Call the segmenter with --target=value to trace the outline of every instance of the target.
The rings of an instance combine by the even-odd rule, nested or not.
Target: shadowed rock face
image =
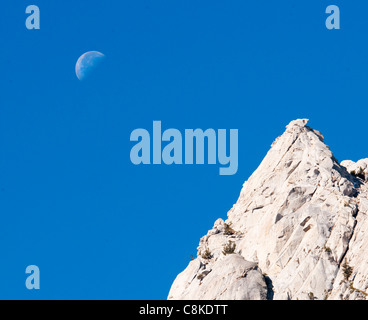
[[[237,299],[241,300],[256,299],[366,299],[368,284],[368,215],[367,185],[364,180],[368,173],[368,159],[356,162],[345,161],[340,165],[323,141],[323,136],[318,132],[306,126],[308,120],[302,119],[291,122],[282,136],[276,139],[268,153],[258,168],[244,184],[237,202],[229,212],[227,220],[218,219],[211,230],[201,239],[198,249],[198,256],[174,281],[168,299]],[[224,246],[230,242],[236,246],[233,254],[223,255]]]

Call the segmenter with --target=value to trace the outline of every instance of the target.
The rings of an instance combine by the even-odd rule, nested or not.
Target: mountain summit
[[[334,299],[368,299],[368,182],[368,158],[355,162],[347,160],[339,164],[326,144],[321,133],[307,126],[308,119],[300,119],[291,122],[282,136],[278,137],[258,168],[244,184],[237,202],[229,212],[227,220],[218,219],[211,230],[200,240],[197,258],[190,262],[186,269],[178,275],[171,288],[168,299],[235,299],[240,300],[265,299],[309,299],[313,300]]]

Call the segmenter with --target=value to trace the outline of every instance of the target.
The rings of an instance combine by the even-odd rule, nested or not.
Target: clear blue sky
[[[165,299],[175,276],[185,268],[202,237],[219,217],[224,218],[237,199],[243,183],[257,167],[274,140],[292,119],[309,117],[311,126],[321,131],[337,158],[356,160],[367,157],[368,75],[368,1],[244,1],[113,0],[95,1],[6,0],[1,2],[0,100],[0,298],[39,299]],[[129,140],[131,131],[139,127],[151,129],[153,120],[161,120],[164,128],[239,129],[239,170],[235,176],[219,176],[217,166],[133,166],[129,157],[132,144]],[[93,77],[81,83],[77,78],[74,69],[78,56],[92,49],[106,54],[105,63]],[[41,30],[30,31],[25,28],[25,7],[31,4],[39,5],[41,12]],[[28,291],[25,286],[25,267],[31,264],[37,264],[41,271],[41,290]],[[339,5],[341,12],[341,30],[328,31],[325,26],[325,8],[331,4]]]

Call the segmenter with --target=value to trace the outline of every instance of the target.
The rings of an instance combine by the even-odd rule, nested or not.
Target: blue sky
[[[237,199],[243,183],[257,167],[274,140],[292,119],[309,118],[311,127],[320,130],[337,158],[356,160],[367,157],[368,81],[367,1],[316,1],[206,1],[110,1],[28,1],[20,0],[1,3],[0,103],[0,298],[25,299],[165,299],[175,276],[185,268],[202,237],[219,217],[224,218]],[[195,166],[134,166],[130,161],[130,132],[137,128],[152,129],[152,120],[161,120],[163,128],[239,129],[239,170],[235,176],[220,176],[216,165]],[[91,50],[101,51],[106,57],[104,64],[88,81],[80,82],[75,75],[75,64],[80,55]],[[25,8],[31,4],[39,5],[41,12],[41,29],[30,31],[25,28]],[[25,288],[25,268],[33,263],[41,270],[41,289],[30,291]],[[339,5],[341,12],[341,30],[327,31],[325,8],[331,4]]]

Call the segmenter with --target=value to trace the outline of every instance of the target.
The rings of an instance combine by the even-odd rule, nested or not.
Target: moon
[[[76,64],[75,69],[76,74],[79,80],[83,80],[105,59],[105,55],[99,52],[95,51],[89,51],[80,56]]]

